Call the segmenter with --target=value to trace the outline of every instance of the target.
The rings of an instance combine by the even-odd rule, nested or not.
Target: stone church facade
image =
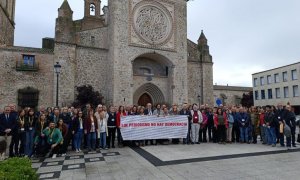
[[[192,103],[205,103],[213,105],[213,64],[206,38],[202,31],[197,44],[187,39],[187,5],[185,0],[108,0],[108,6],[103,7],[103,14],[100,14],[101,0],[84,0],[84,17],[79,20],[73,20],[73,11],[66,0],[62,4],[58,11],[55,29],[55,38],[43,38],[43,48],[13,47],[14,21],[14,8],[15,0],[0,0],[0,14],[1,22],[11,25],[4,28],[1,24],[0,39],[0,68],[4,70],[0,72],[0,104],[15,103],[22,107],[30,98],[35,99],[35,105],[54,105],[56,94],[56,77],[53,66],[58,61],[62,66],[59,81],[59,105],[69,105],[74,101],[76,94],[75,86],[91,85],[103,95],[105,103],[118,105],[154,103],[181,104],[185,102]]]

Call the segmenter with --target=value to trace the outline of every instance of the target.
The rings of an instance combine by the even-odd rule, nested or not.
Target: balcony
[[[24,63],[24,61],[22,60],[18,60],[20,61],[16,61],[16,70],[19,71],[38,71],[39,69],[39,64],[35,62],[33,63]]]

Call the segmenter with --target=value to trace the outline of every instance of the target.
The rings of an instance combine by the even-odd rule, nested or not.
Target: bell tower
[[[14,36],[15,24],[14,19],[15,21],[15,0],[0,0],[0,20],[1,18],[0,25],[0,46],[13,46],[14,40]]]
[[[85,1],[85,5],[84,16],[87,17],[95,17],[100,18],[101,13],[100,8],[101,10],[101,0],[83,0]]]

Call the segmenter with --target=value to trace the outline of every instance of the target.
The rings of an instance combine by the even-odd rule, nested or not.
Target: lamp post
[[[56,105],[58,108],[58,99],[59,85],[59,76],[61,68],[61,64],[60,66],[59,62],[56,62],[55,66],[54,64],[54,69],[57,76],[57,80],[56,93]]]

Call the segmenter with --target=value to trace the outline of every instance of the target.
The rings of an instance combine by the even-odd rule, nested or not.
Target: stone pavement
[[[119,148],[88,153],[79,153],[71,152],[65,157],[59,157],[55,159],[37,159],[33,160],[32,168],[37,169],[40,179],[55,179],[74,180],[89,179],[93,180],[104,179],[120,179],[124,180],[143,179],[147,179],[151,180],[158,179],[210,179],[214,180],[225,179],[278,179],[296,180],[300,179],[300,145],[296,148],[289,150],[285,148],[279,147],[274,148],[260,144],[230,144],[222,145],[210,143],[196,145],[168,145],[148,146],[141,148],[137,147],[131,148],[129,147]]]

